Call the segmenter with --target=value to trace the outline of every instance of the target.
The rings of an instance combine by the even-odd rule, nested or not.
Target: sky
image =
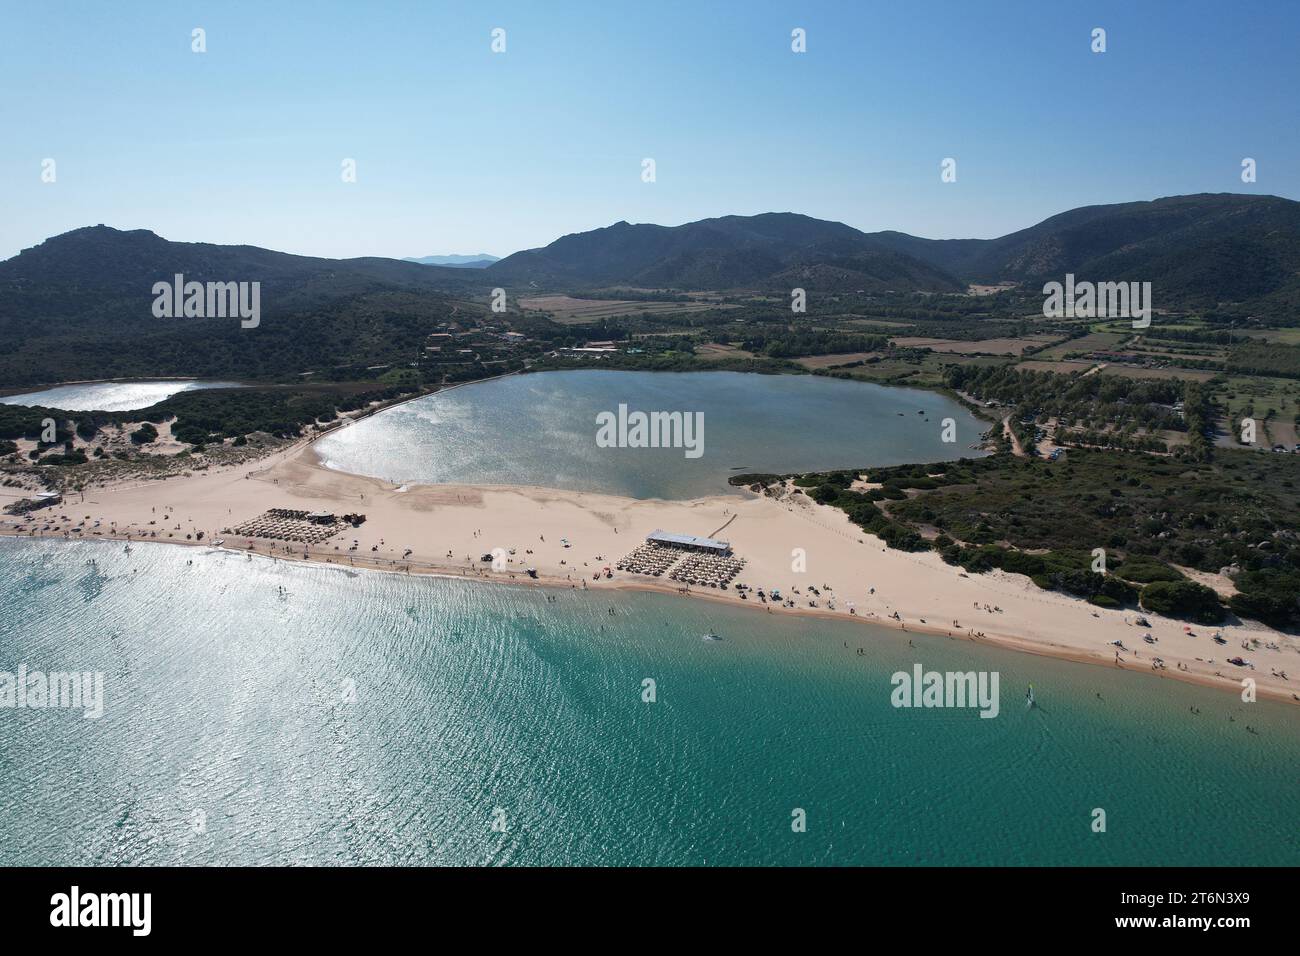
[[[996,237],[1073,207],[1197,192],[1247,192],[1300,198],[1300,2],[977,0],[795,0],[463,2],[369,0],[0,2],[0,259],[71,229],[93,224],[149,229],[171,240],[243,244],[329,257],[507,253],[622,220],[674,224],[720,215],[794,211],[871,230],[894,229],[932,238]],[[1242,182],[1242,159],[1256,160],[1256,183]],[[1105,29],[1105,53],[1092,52],[1094,28]],[[794,29],[805,30],[806,52],[792,51]],[[955,181],[943,182],[941,163],[955,159]],[[205,32],[206,52],[193,52],[195,28]],[[491,49],[496,28],[504,30],[505,52]],[[643,181],[644,159],[654,159],[654,182]],[[355,181],[344,182],[344,160],[355,161]]]

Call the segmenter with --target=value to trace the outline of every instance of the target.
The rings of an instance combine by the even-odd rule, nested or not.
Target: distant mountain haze
[[[427,265],[437,265],[464,268],[485,268],[501,258],[484,253],[473,255],[448,255],[405,258],[401,261],[412,262]]]

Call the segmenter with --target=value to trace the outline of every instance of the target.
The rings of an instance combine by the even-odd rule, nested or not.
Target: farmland
[[[688,301],[668,301],[576,298],[568,295],[557,294],[521,298],[518,303],[523,310],[545,312],[557,323],[573,325],[628,315],[645,315],[656,316],[693,313],[729,307],[718,302],[706,300]]]

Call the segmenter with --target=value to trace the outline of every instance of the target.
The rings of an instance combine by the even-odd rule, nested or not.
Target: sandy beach
[[[984,642],[1038,654],[1150,673],[1157,656],[1165,663],[1156,673],[1241,694],[1243,678],[1254,678],[1259,696],[1294,701],[1300,690],[1300,641],[1257,624],[1205,628],[1147,613],[1150,628],[1136,626],[1134,611],[1108,611],[1036,586],[1027,578],[998,571],[970,576],[931,553],[896,552],[850,523],[845,515],[796,493],[779,500],[748,493],[683,501],[642,500],[552,489],[472,485],[404,486],[324,468],[310,443],[300,443],[263,461],[163,480],[94,488],[26,518],[0,517],[0,533],[93,540],[128,539],[223,547],[286,560],[305,560],[401,573],[432,574],[595,590],[629,588],[681,593],[676,581],[617,572],[604,574],[656,529],[724,539],[747,564],[735,582],[780,591],[797,602],[794,608],[740,596],[736,589],[689,588],[689,595],[750,607],[757,613],[817,615]],[[310,548],[224,532],[273,508],[365,514],[366,521]],[[479,559],[496,548],[507,552],[498,570]],[[1239,655],[1255,666],[1243,669],[1226,661]],[[6,504],[22,494],[6,488],[0,498]],[[1217,629],[1228,642],[1220,646],[1210,638]],[[806,571],[795,570],[799,548]],[[1143,643],[1148,630],[1158,643]]]

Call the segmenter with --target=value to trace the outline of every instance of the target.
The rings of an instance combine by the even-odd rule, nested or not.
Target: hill
[[[1268,309],[1300,298],[1300,203],[1278,197],[1225,194],[1197,194],[1140,202],[1082,207],[1051,217],[1036,225],[992,240],[926,240],[900,233],[869,233],[872,240],[971,282],[1017,281],[1031,285],[1072,273],[1078,278],[1099,281],[1151,281],[1156,303],[1207,309],[1238,302],[1249,309]]]
[[[619,286],[688,290],[787,289],[797,285],[820,291],[954,292],[971,283],[1019,282],[1031,286],[1072,273],[1079,279],[1152,282],[1156,308],[1215,308],[1236,306],[1245,311],[1282,312],[1300,305],[1300,203],[1278,197],[1228,194],[1198,194],[1140,202],[1082,207],[1055,215],[1031,227],[994,239],[931,240],[894,231],[864,233],[844,224],[788,213],[720,217],[672,227],[622,222],[604,228],[563,236],[545,247],[518,252],[488,267],[486,275],[503,285],[526,283],[549,288]]]
[[[683,289],[789,288],[793,285],[850,291],[960,291],[961,283],[945,271],[906,254],[871,243],[864,234],[844,224],[791,213],[768,213],[749,217],[731,216],[703,220],[673,227],[622,222],[588,232],[566,235],[545,247],[516,253],[490,266],[487,275],[502,283],[530,283],[540,286],[622,286]]]
[[[8,387],[74,379],[142,375],[190,375],[271,379],[347,364],[378,364],[417,353],[430,328],[454,310],[449,293],[466,286],[467,271],[377,258],[334,260],[292,255],[254,247],[172,242],[145,230],[123,231],[97,225],[56,236],[0,264],[0,382]],[[153,315],[154,283],[171,282],[178,273],[188,282],[260,282],[261,319],[258,329],[243,329],[237,319],[158,318]]]

